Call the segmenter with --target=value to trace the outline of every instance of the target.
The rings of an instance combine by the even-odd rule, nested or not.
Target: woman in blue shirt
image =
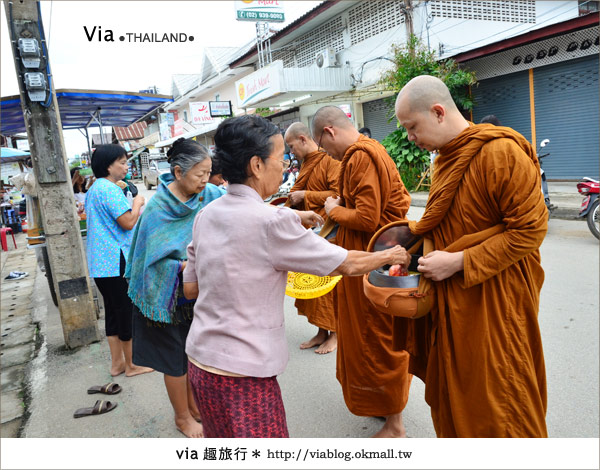
[[[128,171],[126,150],[119,145],[109,144],[97,147],[92,156],[92,169],[97,180],[87,193],[85,205],[87,217],[87,258],[89,271],[104,299],[106,333],[111,355],[111,376],[117,376],[124,372],[128,377],[152,371],[152,369],[134,365],[132,359],[132,304],[127,293],[128,285],[123,276],[132,238],[132,231],[139,217],[141,208],[146,203],[142,195],[134,198],[132,208],[117,183],[125,177]]]

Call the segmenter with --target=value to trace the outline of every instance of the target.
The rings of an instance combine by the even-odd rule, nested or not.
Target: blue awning
[[[98,109],[103,126],[113,126],[126,127],[164,103],[174,101],[170,95],[161,95],[114,91],[74,90],[58,89],[56,95],[63,129],[71,129],[84,128]],[[0,98],[0,133],[9,136],[26,132],[20,100],[20,95]],[[99,127],[98,122],[94,121],[89,125]]]
[[[19,161],[26,160],[31,154],[27,151],[22,151],[17,149],[5,147],[0,147],[0,163],[6,163]]]

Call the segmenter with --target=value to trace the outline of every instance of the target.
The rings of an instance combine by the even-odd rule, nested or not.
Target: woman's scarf
[[[195,217],[199,211],[209,203],[224,194],[224,191],[211,184],[207,184],[204,190],[183,204],[167,187],[175,178],[170,174],[160,175],[160,183],[155,194],[147,205],[136,226],[124,276],[129,280],[129,296],[145,317],[157,322],[172,323],[172,314],[177,305],[177,289],[179,282],[178,275],[182,261],[187,259],[187,247],[192,239],[192,230]]]
[[[533,161],[539,172],[539,163],[535,151],[529,142],[520,134],[510,128],[488,124],[474,125],[470,122],[470,126],[461,132],[457,137],[439,149],[439,155],[434,162],[434,170],[431,188],[424,215],[418,222],[410,221],[409,226],[412,233],[422,235],[434,229],[441,221],[448,211],[464,175],[472,160],[486,143],[494,139],[505,138],[514,140]]]

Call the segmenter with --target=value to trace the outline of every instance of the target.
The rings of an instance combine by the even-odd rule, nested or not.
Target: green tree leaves
[[[390,99],[392,110],[398,92],[413,78],[420,75],[431,75],[440,78],[448,87],[453,98],[459,109],[464,112],[468,112],[474,108],[469,87],[477,83],[474,73],[460,69],[454,60],[450,59],[438,61],[434,52],[428,50],[414,34],[405,45],[392,45],[393,60],[396,66],[383,75],[380,82],[387,90],[392,90],[397,93]],[[420,149],[408,140],[406,129],[400,128],[383,139],[382,143],[396,164],[405,185],[409,191],[414,190],[422,175],[430,164],[429,152]],[[397,119],[393,115],[389,119]]]

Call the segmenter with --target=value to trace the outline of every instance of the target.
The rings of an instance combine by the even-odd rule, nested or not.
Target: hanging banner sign
[[[160,123],[159,125],[160,139],[163,140],[167,140],[171,138],[171,131],[166,120],[165,121]]]
[[[283,63],[280,59],[265,67],[235,82],[237,93],[238,108],[243,108],[284,92],[281,86],[283,71]]]
[[[235,0],[236,15],[236,19],[240,21],[269,22],[285,22],[284,11],[282,1],[278,0]]]
[[[210,108],[208,102],[193,102],[189,104],[191,113],[192,124],[196,125],[201,124],[209,124],[215,122],[210,113]]]
[[[178,136],[183,134],[184,132],[184,123],[183,119],[179,119],[174,122],[174,125],[172,131],[173,136]]]

